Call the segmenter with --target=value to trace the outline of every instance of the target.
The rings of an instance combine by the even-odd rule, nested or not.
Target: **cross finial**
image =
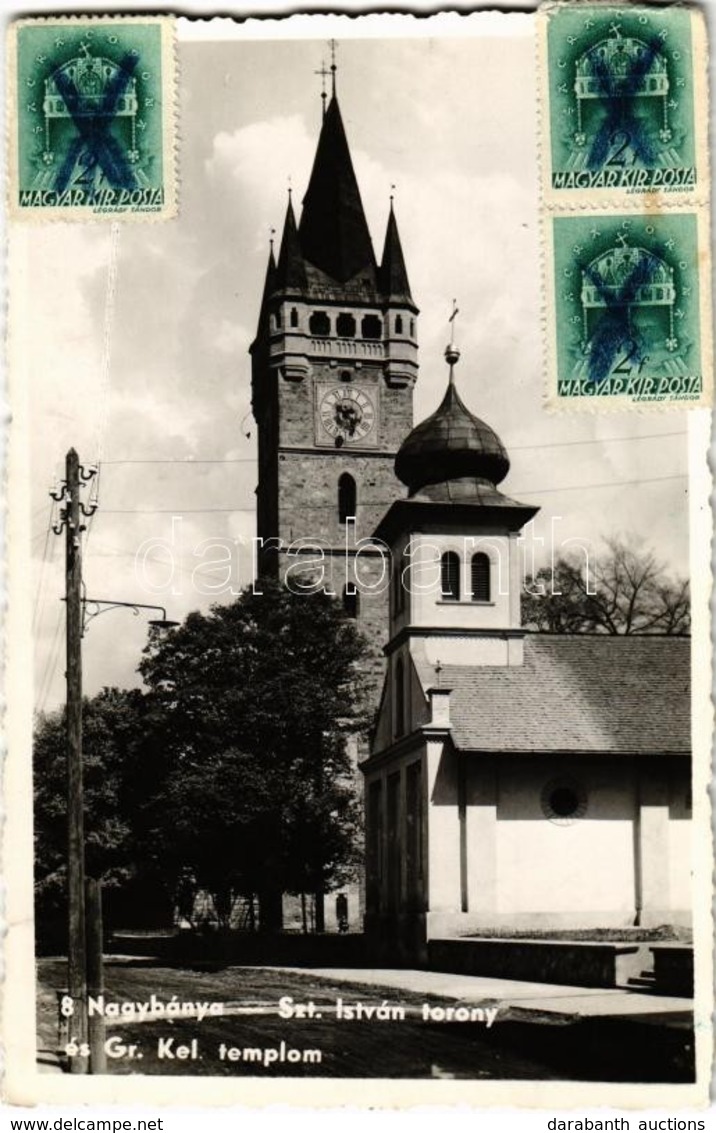
[[[287,186],[289,201],[290,202],[292,198],[292,178],[291,174],[287,174]]]
[[[270,227],[270,248],[272,254],[274,250],[274,239],[276,231],[274,227]]]
[[[626,247],[628,242],[626,236],[622,233],[618,233],[616,237],[617,241],[619,241],[622,247],[622,248]]]
[[[330,66],[332,89],[332,97],[335,98],[336,92],[336,75],[337,71],[336,56],[337,42],[333,39],[330,40],[331,60],[331,68]]]
[[[440,687],[440,682],[441,674],[443,667],[439,659],[438,659],[435,664],[434,668],[435,670],[437,687]]]
[[[396,186],[395,184],[391,184],[390,189],[390,204],[392,209],[395,194]]]
[[[324,116],[325,118],[327,93],[326,88],[326,80],[330,73],[331,73],[327,67],[324,59],[321,64],[321,68],[314,73],[317,75],[321,76],[322,82],[321,101],[322,99],[322,116]]]
[[[453,303],[452,312],[449,318],[449,322],[451,326],[451,331],[450,342],[445,351],[445,357],[450,367],[449,380],[451,384],[454,380],[454,376],[453,372],[454,366],[459,360],[460,356],[460,352],[454,344],[454,330],[456,317],[459,312],[457,305],[456,299],[453,299]]]

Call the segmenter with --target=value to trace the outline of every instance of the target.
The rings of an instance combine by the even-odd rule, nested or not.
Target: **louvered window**
[[[472,600],[478,602],[489,602],[491,598],[490,558],[484,553],[478,553],[472,556],[471,565],[471,580]]]
[[[446,551],[441,558],[441,591],[443,599],[450,600],[460,600],[460,559],[457,553],[452,551]]]

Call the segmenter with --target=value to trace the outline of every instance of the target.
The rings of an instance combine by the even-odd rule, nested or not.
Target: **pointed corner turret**
[[[383,255],[379,273],[379,282],[381,291],[390,302],[395,302],[414,307],[395,215],[391,197],[391,203],[385,239]]]
[[[304,200],[299,232],[301,248],[304,258],[331,278],[342,285],[362,271],[376,272],[376,261],[337,99],[334,95],[331,99],[324,117],[311,176]]]
[[[262,297],[261,309],[263,309],[267,300],[276,288],[276,279],[277,267],[274,253],[273,242],[272,240],[270,250],[267,266]]]
[[[289,198],[275,278],[275,290],[288,291],[300,291],[305,289],[307,285],[306,274],[291,197],[289,193]]]

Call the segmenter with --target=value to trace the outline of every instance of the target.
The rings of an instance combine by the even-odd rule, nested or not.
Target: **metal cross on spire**
[[[337,44],[335,40],[331,39],[329,44],[331,52],[331,68],[330,66],[332,89],[332,97],[335,98],[336,92],[336,77],[337,69],[336,56]]]
[[[313,73],[317,75],[321,76],[322,82],[321,101],[322,99],[322,116],[325,117],[326,109],[327,90],[326,89],[326,80],[331,73],[331,72],[327,67],[324,59],[321,64],[321,68]]]
[[[452,312],[449,318],[449,322],[451,326],[451,330],[450,345],[453,346],[454,340],[455,319],[459,312],[457,305],[456,299],[453,299],[452,304],[453,302]]]
[[[450,342],[445,351],[445,357],[450,367],[449,378],[451,384],[454,380],[453,368],[460,358],[460,352],[454,344],[455,319],[459,312],[456,299],[453,299],[453,303],[452,312],[448,320],[450,324],[451,328]]]

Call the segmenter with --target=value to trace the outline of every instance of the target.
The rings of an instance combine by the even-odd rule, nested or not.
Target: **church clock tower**
[[[260,574],[307,580],[310,572],[296,551],[302,548],[317,571],[322,565],[324,585],[340,599],[377,650],[386,641],[388,621],[389,566],[369,539],[383,513],[405,492],[394,472],[395,454],[412,426],[412,396],[417,373],[417,309],[411,296],[392,200],[381,262],[376,261],[335,91],[324,115],[315,159],[298,225],[290,197],[277,261],[270,253],[256,337],[252,347],[252,404],[259,435],[259,471],[257,493],[257,530],[262,543],[258,562]],[[316,562],[316,546],[322,549],[323,563]]]

